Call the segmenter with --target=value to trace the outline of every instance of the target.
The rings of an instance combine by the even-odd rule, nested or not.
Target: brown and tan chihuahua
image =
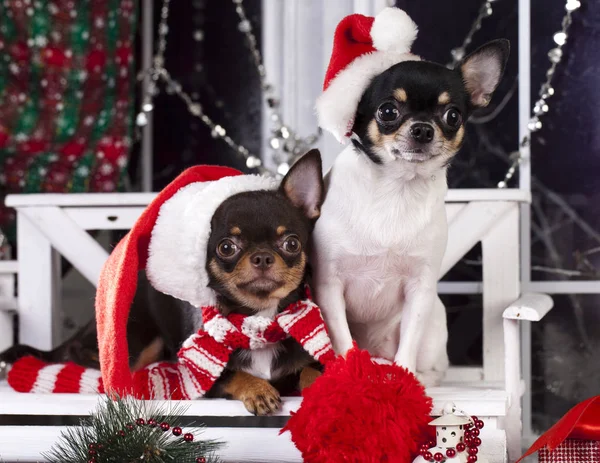
[[[305,297],[304,288],[307,276],[307,244],[323,202],[324,190],[320,152],[313,150],[300,159],[285,176],[278,190],[240,193],[224,201],[213,215],[207,253],[207,268],[210,278],[209,286],[217,293],[218,308],[225,315],[232,313],[273,317],[289,305]],[[256,415],[267,415],[277,410],[281,403],[280,396],[298,391],[311,384],[320,373],[320,365],[291,337],[278,343],[258,350],[239,350],[233,353],[224,372],[206,396],[241,400],[250,412]],[[184,340],[202,327],[201,311],[187,303],[161,293],[152,288],[142,271],[134,303],[131,308],[127,331],[132,371],[157,361],[175,361],[177,353]],[[18,345],[0,354],[0,360],[10,363],[25,355],[33,355],[47,362],[72,361],[87,367],[99,368],[95,324],[93,320],[70,339],[51,352],[42,352],[28,346]]]

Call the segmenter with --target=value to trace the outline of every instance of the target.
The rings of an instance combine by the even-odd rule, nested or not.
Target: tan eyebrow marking
[[[394,96],[398,101],[402,102],[406,102],[407,100],[407,95],[406,91],[402,88],[401,88],[394,90]]]
[[[235,235],[236,236],[241,235],[241,229],[239,227],[235,226],[231,228],[230,233],[231,235]]]
[[[281,236],[282,235],[287,231],[286,227],[282,225],[276,229],[277,234]]]
[[[439,105],[443,105],[448,104],[451,100],[450,96],[448,92],[444,92],[440,94],[438,98],[438,103]]]

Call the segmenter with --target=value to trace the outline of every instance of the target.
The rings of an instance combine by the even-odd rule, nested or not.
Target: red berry
[[[152,426],[153,427],[157,425],[157,424],[156,420],[155,420],[151,418],[151,419],[148,420],[148,425]]]
[[[97,444],[95,443],[90,443],[88,447],[89,447],[90,450],[95,450],[97,448]]]
[[[95,449],[92,449],[88,450],[88,455],[93,456],[94,456],[98,453],[97,452]]]
[[[479,420],[475,422],[475,426],[479,429],[482,429],[484,426],[484,422],[481,420]]]
[[[464,433],[464,438],[466,439],[471,438],[472,434],[472,430],[469,430]]]
[[[130,423],[126,424],[127,429],[131,431],[132,430],[134,429],[134,425]]]
[[[471,455],[467,458],[467,462],[469,463],[473,463],[477,462],[478,459],[477,456],[473,455]]]
[[[451,448],[449,449],[447,449],[446,454],[448,458],[454,458],[456,455],[456,450],[455,450]]]
[[[432,461],[433,457],[434,456],[430,453],[432,452],[425,452],[425,454],[423,456],[424,459],[428,461]]]
[[[476,428],[470,431],[470,435],[473,437],[478,437],[480,434],[480,430]]]
[[[206,458],[204,457],[197,457],[196,459],[196,463],[206,463]]]
[[[187,442],[191,442],[195,439],[194,438],[193,434],[189,433],[186,433],[184,436],[184,440]]]
[[[174,427],[172,430],[173,435],[178,436],[180,436],[182,433],[182,429],[179,427]]]
[[[427,451],[428,451],[429,447],[427,444],[422,444],[420,448],[420,452],[421,454]]]
[[[120,429],[117,433],[118,436],[121,437],[125,437],[126,434],[125,431],[121,430]]]
[[[438,452],[434,456],[434,460],[437,462],[441,462],[445,459],[443,454]]]
[[[482,442],[480,438],[477,438],[473,439],[473,444],[478,447],[479,446],[480,446]]]
[[[478,417],[476,416],[471,416],[472,421],[475,423],[478,421]]]
[[[436,442],[432,440],[428,442],[428,448],[433,447],[437,446],[436,445]]]
[[[93,458],[88,459],[88,463],[96,463],[97,461],[95,457],[91,457]]]
[[[468,449],[469,456],[470,455],[477,455],[478,451],[478,448],[476,447],[472,447]]]
[[[139,426],[141,426],[145,425],[145,420],[143,418],[139,418],[136,420],[136,424]]]
[[[160,424],[160,426],[161,430],[165,432],[169,430],[170,429],[170,425],[166,422],[164,422]]]
[[[456,445],[456,449],[458,452],[462,452],[466,449],[466,445],[465,444],[461,442]]]

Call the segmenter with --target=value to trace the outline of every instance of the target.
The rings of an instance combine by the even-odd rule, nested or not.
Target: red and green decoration
[[[128,398],[115,400],[107,398],[91,416],[83,420],[79,426],[67,428],[62,434],[61,439],[44,458],[50,463],[117,463],[140,462],[161,463],[170,461],[180,463],[217,463],[221,460],[214,454],[222,444],[212,440],[202,440],[188,430],[184,431],[181,418],[185,410],[180,407],[173,408],[168,413],[143,401]]]
[[[134,45],[137,17],[137,1],[131,0],[0,0],[0,191],[2,195],[13,193],[113,192],[123,184],[131,143],[135,80],[134,61]],[[0,211],[0,228],[6,229],[13,222],[13,212],[3,207]]]

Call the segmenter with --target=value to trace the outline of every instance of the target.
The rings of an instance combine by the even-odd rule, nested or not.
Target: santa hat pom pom
[[[418,27],[405,11],[394,7],[388,7],[381,11],[375,18],[370,34],[375,48],[382,51],[395,51],[401,53],[408,53],[418,33]]]
[[[409,463],[418,453],[418,445],[428,433],[432,400],[426,396],[424,388],[413,375],[403,368],[393,365],[376,364],[368,353],[355,347],[347,355],[345,359],[341,357],[327,364],[325,373],[309,388],[304,391],[302,404],[299,410],[293,414],[282,432],[290,431],[292,440],[302,455],[305,463],[331,463],[355,461]]]

